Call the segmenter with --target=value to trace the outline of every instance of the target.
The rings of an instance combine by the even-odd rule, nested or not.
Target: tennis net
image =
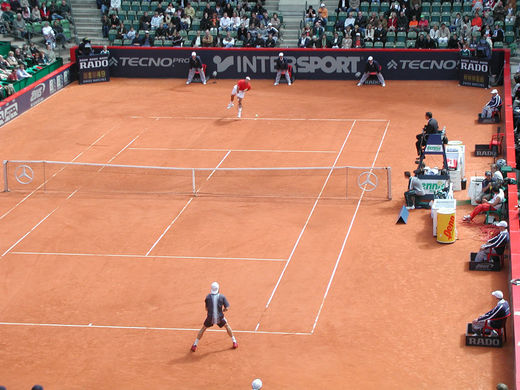
[[[288,167],[266,168],[196,168],[162,167],[47,161],[4,160],[3,165],[4,191],[28,191],[63,192],[79,190],[83,192],[129,194],[167,194],[201,196],[237,196],[306,198],[357,199],[363,193],[367,199],[391,199],[391,167],[359,167],[351,166],[329,167]]]

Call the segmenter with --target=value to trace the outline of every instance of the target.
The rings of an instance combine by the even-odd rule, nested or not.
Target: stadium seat
[[[445,23],[448,27],[450,25],[451,19],[451,13],[449,12],[444,12],[442,13],[441,14],[441,23]]]
[[[395,48],[395,42],[386,42],[385,44],[385,48],[393,48],[391,49]]]
[[[235,47],[243,47],[243,41],[239,40],[236,40],[235,43]]]
[[[439,12],[440,14],[441,10],[441,3],[439,2],[433,2],[431,6],[431,10],[432,14],[434,12]]]
[[[416,40],[414,39],[410,39],[406,41],[406,48],[415,48],[415,44]]]
[[[383,42],[377,41],[379,42],[375,42],[373,46],[375,47],[373,48],[383,48],[384,46]]]
[[[379,2],[373,1],[370,5],[370,12],[374,12],[379,13],[380,7],[380,6]]]
[[[123,1],[121,4],[121,9],[125,11],[127,11],[131,9],[131,3],[126,1]]]
[[[452,10],[451,8],[452,12],[458,13],[457,12],[461,13],[462,11],[462,3],[457,1],[455,1],[454,3],[453,1]]]
[[[504,47],[503,42],[494,42],[493,44],[493,48],[496,49],[503,49]]]
[[[409,31],[407,36],[409,40],[410,39],[414,39],[413,40],[417,39],[417,32],[413,31]]]
[[[396,34],[397,38],[397,42],[405,42],[406,38],[406,32],[399,32]]]
[[[472,6],[471,2],[464,2],[463,7],[463,13],[466,14],[471,15],[472,13]]]
[[[390,6],[388,2],[381,2],[380,7],[380,12],[387,12],[389,10]]]
[[[133,10],[131,10],[127,12],[127,19],[131,21],[136,20],[138,20],[137,16],[137,12]]]
[[[120,39],[116,39],[113,41],[113,45],[116,46],[121,46],[123,45],[123,41]]]
[[[422,5],[422,12],[426,12],[430,13],[431,11],[431,3],[429,2],[423,2]]]
[[[141,10],[141,2],[139,1],[132,1],[131,4],[131,10],[136,11],[136,12]]]
[[[111,30],[110,29],[108,38],[110,42],[114,42],[114,41],[116,38],[116,30]]]
[[[451,2],[447,1],[441,3],[441,12],[447,12],[451,13],[452,11],[452,6]]]
[[[510,44],[514,42],[515,40],[514,32],[512,31],[506,31],[505,34],[505,43]]]
[[[441,19],[441,15],[440,12],[433,12],[433,10],[431,14],[430,21],[432,23],[436,23],[434,22],[440,23]]]
[[[396,35],[395,32],[392,31],[387,33],[387,42],[391,42],[394,43],[396,39]]]
[[[396,42],[395,47],[396,48],[403,48],[403,50],[406,46],[405,47],[405,42]]]
[[[173,45],[173,44],[172,40],[165,39],[167,40],[164,40],[163,46],[166,47],[172,47]]]
[[[365,42],[365,48],[373,48],[374,45],[373,42]]]
[[[506,32],[510,31],[514,31],[514,22],[506,22],[505,25],[505,30]]]
[[[369,3],[367,1],[363,1],[362,3],[361,1],[360,7],[360,11],[364,12],[368,12],[369,10]]]
[[[493,319],[493,321],[503,321],[500,328],[493,328],[489,323],[490,320],[486,320],[483,328],[482,329],[482,335],[486,336],[487,330],[492,331],[494,331],[493,330],[497,332],[499,336],[504,338],[504,342],[507,341],[506,324],[508,316],[509,318],[511,314],[510,312],[507,316],[502,317]]]
[[[146,11],[148,12],[150,11],[150,7],[148,2],[144,1],[142,2],[141,3],[141,9],[142,11]]]

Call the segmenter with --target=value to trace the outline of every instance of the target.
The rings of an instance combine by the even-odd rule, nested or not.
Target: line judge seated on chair
[[[503,190],[499,186],[494,186],[492,190],[493,197],[488,201],[485,199],[483,199],[481,204],[477,205],[471,213],[463,217],[463,222],[470,222],[479,214],[483,212],[490,211],[500,211],[505,201],[505,195]]]
[[[481,118],[484,119],[492,118],[496,113],[500,111],[502,104],[502,100],[499,94],[497,89],[493,89],[491,92],[492,96],[493,95],[489,102],[483,107],[481,115]]]
[[[480,249],[475,258],[474,262],[482,262],[490,260],[491,256],[502,255],[509,240],[508,225],[506,221],[501,221],[495,224],[500,228],[499,233],[494,237],[493,237],[483,244]]]
[[[486,321],[488,321],[487,327],[491,327],[493,329],[500,329],[504,326],[505,322],[504,318],[510,314],[510,310],[508,302],[503,298],[503,294],[501,290],[497,290],[492,292],[492,294],[498,301],[495,307],[486,313],[480,316],[472,322],[472,327],[474,331],[477,335],[486,335],[486,332],[483,332],[483,329],[486,325]],[[499,320],[493,321],[493,319],[501,319]]]

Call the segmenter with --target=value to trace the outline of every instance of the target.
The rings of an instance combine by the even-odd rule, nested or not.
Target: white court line
[[[228,150],[226,154],[221,160],[215,168],[206,179],[207,182],[211,177],[212,177],[215,172],[221,165],[231,152],[231,150]],[[200,188],[196,191],[198,192],[200,189]]]
[[[144,130],[133,139],[124,147],[109,160],[106,164],[109,164],[123,152],[132,144],[136,141],[145,130]],[[99,171],[103,169],[105,167],[101,167]]]
[[[36,255],[49,256],[94,257],[109,257],[126,258],[149,259],[182,259],[205,260],[221,260],[244,261],[253,261],[276,262],[284,262],[288,259],[272,258],[262,258],[240,257],[226,257],[204,256],[192,256],[170,255],[149,255],[123,254],[106,254],[84,253],[51,252],[16,251],[9,254],[22,255]]]
[[[104,325],[84,324],[71,324],[49,323],[10,322],[0,322],[0,326],[17,326],[40,327],[52,327],[75,328],[113,329],[130,330],[145,330],[168,331],[183,331],[196,332],[200,330],[199,328],[186,328],[164,327],[131,326]],[[283,335],[293,335],[310,336],[312,333],[304,332],[292,332],[270,331],[237,330],[233,329],[233,333],[258,334]],[[225,329],[206,329],[210,332],[225,332]]]
[[[299,234],[286,263],[274,287],[265,307],[264,314],[271,302],[284,275],[292,259],[298,245],[307,227],[317,205],[329,180],[334,168],[336,165],[344,149],[352,131],[357,121],[354,121],[351,126],[330,170],[322,187],[313,205],[305,223]],[[258,330],[261,321],[261,317],[256,326],[255,330]]]
[[[269,118],[257,117],[247,118],[243,117],[238,120],[251,120],[255,121],[259,120],[268,121],[319,121],[336,122],[353,121],[382,122],[386,122],[388,119],[371,119],[349,118]],[[150,116],[146,117],[134,116],[129,117],[132,118],[145,118],[158,120],[161,119],[168,119],[191,120],[222,120],[235,121],[238,119],[234,117],[231,118],[227,117],[217,117],[189,116]]]
[[[55,173],[48,179],[46,180],[21,200],[14,206],[6,212],[0,217],[0,221],[1,220],[8,215],[21,204],[36,192],[48,182],[58,174],[65,169],[65,166]],[[71,161],[73,162],[79,158],[82,155],[89,150],[98,142],[114,129],[115,125],[112,128],[103,134],[97,139],[92,143],[84,150],[74,157]]]
[[[61,204],[58,206],[48,214],[34,226],[24,235],[0,256],[3,257],[8,253],[15,247],[33,231],[57,210],[61,207]],[[74,191],[64,200],[66,201],[72,197],[78,190],[78,189]]]
[[[329,154],[337,153],[337,151],[323,150],[279,150],[255,149],[208,149],[186,148],[163,148],[141,147],[132,147],[127,149],[130,150],[153,151],[192,151],[215,152],[225,152],[229,150],[232,152],[255,152],[278,153],[331,153]]]
[[[345,248],[359,209],[361,203],[363,198],[366,191],[366,183],[359,198],[354,214],[352,218],[347,232],[342,244],[342,246],[338,256],[326,289],[319,309],[312,328],[311,333],[314,333],[316,327],[321,313],[326,299],[328,295],[329,291],[339,264]],[[378,148],[372,164],[371,172],[374,167],[382,146],[388,130],[391,121],[388,121],[383,134]]]
[[[187,202],[182,209],[177,215],[171,222],[152,246],[148,251],[145,256],[149,256],[150,253],[164,236],[169,230],[184,211],[192,201],[195,198],[191,197]]]

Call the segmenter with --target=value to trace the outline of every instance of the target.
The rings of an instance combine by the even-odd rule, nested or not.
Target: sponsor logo
[[[498,348],[501,344],[500,338],[494,337],[483,337],[471,336],[469,337],[468,338],[468,345],[492,346],[497,346]]]
[[[108,67],[109,63],[108,59],[90,59],[86,61],[80,61],[79,64],[79,68],[80,70],[87,69],[95,69],[99,68]]]
[[[421,179],[421,183],[424,190],[428,193],[433,193],[439,190],[443,190],[445,187],[445,181],[443,180],[429,180]]]
[[[393,70],[397,69],[398,65],[398,63],[396,61],[392,60],[388,62],[387,67],[388,69]]]
[[[387,69],[392,70],[452,70],[457,68],[458,62],[457,60],[406,60],[402,59],[397,63],[396,61],[392,60],[387,63]]]
[[[315,73],[322,72],[327,74],[338,73],[354,73],[358,72],[358,65],[362,58],[358,56],[336,56],[300,56],[296,57],[292,56],[285,56],[288,62],[297,73]],[[274,56],[254,56],[236,55],[223,58],[216,56],[213,57],[213,62],[216,66],[219,73],[229,70],[240,73],[256,73],[275,72],[275,60],[278,58]]]
[[[489,67],[487,63],[483,63],[473,62],[462,61],[460,65],[460,69],[463,70],[469,71],[480,72],[488,73],[489,69]]]
[[[31,91],[30,103],[31,107],[35,106],[36,105],[44,100],[44,93],[46,88],[45,83],[42,83],[38,85]]]
[[[59,75],[58,74],[56,78],[57,84],[57,89],[59,90],[63,88],[63,76],[64,75],[60,74]]]
[[[114,57],[111,57],[108,62],[110,67],[114,67],[119,65],[119,61]]]
[[[427,145],[425,149],[425,152],[432,153],[442,153],[442,145],[433,145],[429,144],[431,145]]]
[[[2,125],[8,122],[13,119],[19,115],[18,109],[18,105],[16,102],[12,102],[4,106],[0,111],[0,125]]]
[[[52,94],[56,92],[56,81],[54,77],[53,79],[49,80],[49,93]]]
[[[448,240],[452,240],[453,238],[454,229],[455,221],[455,216],[453,215],[451,215],[448,224],[446,228],[443,232],[443,233],[447,238]]]
[[[71,81],[70,72],[68,69],[63,72],[64,81],[65,85],[68,85]]]
[[[177,64],[189,64],[189,58],[182,58],[160,57],[120,57],[116,65],[120,65],[123,67],[129,66],[130,67],[156,67],[173,68]]]

